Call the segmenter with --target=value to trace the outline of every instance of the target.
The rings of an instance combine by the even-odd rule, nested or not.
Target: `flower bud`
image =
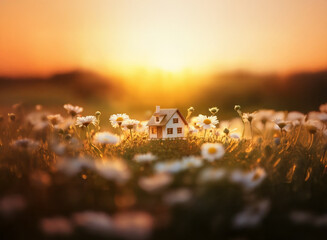
[[[239,111],[241,108],[241,106],[239,105],[235,105],[234,108],[235,111]]]
[[[16,115],[13,113],[8,113],[8,117],[11,121],[15,121],[16,119]]]
[[[190,109],[189,107],[187,111],[190,112],[194,112],[195,108],[194,110],[194,107],[190,107]]]

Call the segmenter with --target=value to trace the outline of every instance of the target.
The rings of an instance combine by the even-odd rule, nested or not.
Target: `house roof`
[[[176,112],[178,113],[182,120],[185,124],[185,125],[189,125],[188,124],[186,120],[183,116],[179,111],[178,109],[174,108],[170,109],[159,109],[161,110],[157,113],[154,113],[147,124],[147,126],[165,126],[171,118]],[[158,124],[155,120],[156,115],[157,116],[163,116],[163,118]]]

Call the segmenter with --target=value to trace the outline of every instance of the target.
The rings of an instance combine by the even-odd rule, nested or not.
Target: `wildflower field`
[[[280,112],[264,109],[251,113],[244,113],[240,105],[235,106],[235,118],[228,121],[219,121],[219,109],[214,107],[202,114],[193,108],[179,110],[185,114],[187,122],[185,138],[150,140],[147,122],[135,120],[127,113],[110,113],[110,119],[102,117],[103,113],[98,111],[91,115],[84,115],[84,108],[67,104],[59,111],[66,114],[50,113],[46,108],[39,105],[32,109],[16,105],[0,119],[0,239],[327,239],[327,156],[327,104],[308,113],[292,112]]]

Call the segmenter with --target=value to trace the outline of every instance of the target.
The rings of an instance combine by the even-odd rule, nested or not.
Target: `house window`
[[[157,115],[156,120],[156,122],[159,122],[159,117]]]
[[[173,128],[167,128],[167,134],[173,134]]]
[[[173,123],[178,123],[178,118],[173,118]]]
[[[180,127],[178,128],[177,129],[177,133],[180,133],[178,134],[182,133],[182,128]]]
[[[152,127],[151,129],[151,133],[154,134],[156,134],[156,127]]]

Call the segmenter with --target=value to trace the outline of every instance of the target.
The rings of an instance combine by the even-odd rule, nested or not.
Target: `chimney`
[[[159,113],[160,111],[160,106],[156,106],[156,110],[155,113]]]

